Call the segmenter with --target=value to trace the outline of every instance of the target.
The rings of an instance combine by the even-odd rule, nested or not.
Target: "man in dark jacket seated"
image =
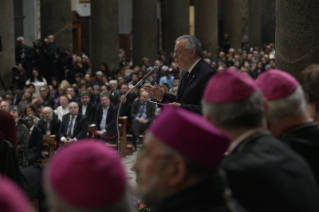
[[[53,115],[53,111],[51,107],[44,107],[42,112],[43,118],[38,122],[38,126],[41,130],[43,135],[54,135],[57,139],[59,135],[59,130],[61,122],[59,119],[54,116]]]
[[[63,116],[62,120],[62,124],[60,125],[59,134],[60,140],[62,144],[68,144],[74,142],[75,142],[79,139],[88,137],[87,136],[88,128],[88,122],[87,118],[80,113],[79,112],[79,108],[78,103],[74,102],[70,102],[68,107],[69,109],[69,113]]]
[[[29,131],[29,139],[28,152],[29,150],[28,159],[28,164],[31,165],[38,159],[42,157],[41,154],[42,147],[43,143],[43,136],[41,130],[37,127],[33,125],[33,118],[30,116],[28,116],[24,118],[25,125],[26,125]]]
[[[100,100],[101,106],[96,110],[94,120],[95,128],[97,131],[96,133],[104,140],[109,140],[105,137],[110,137],[116,135],[117,133],[116,125],[117,107],[112,104],[109,95],[106,93],[101,93],[100,98]]]

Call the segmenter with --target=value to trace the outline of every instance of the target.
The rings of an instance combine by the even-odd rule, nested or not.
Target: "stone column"
[[[266,44],[273,43],[275,42],[275,38],[276,20],[276,0],[262,0],[262,10],[261,29],[261,40],[262,44]],[[297,1],[301,4],[303,4],[304,3]]]
[[[43,38],[49,35],[55,35],[55,42],[60,48],[60,52],[64,49],[68,49],[72,52],[72,23],[71,4],[71,0],[55,1],[57,0],[40,0],[40,13],[41,21],[40,19],[41,33],[41,37]]]
[[[150,65],[153,65],[155,60],[157,59],[158,47],[158,33],[157,10],[157,0],[133,0],[133,23],[132,27],[133,47],[132,51],[133,53],[133,65],[142,65],[143,57],[149,58]]]
[[[23,27],[25,43],[28,45],[31,45],[33,41],[34,41],[39,38],[40,38],[40,23],[39,16],[38,11],[39,13],[40,7],[39,9],[40,4],[39,0],[23,0],[23,13],[25,17],[23,21]]]
[[[261,0],[249,0],[249,23],[248,27],[249,29],[248,38],[249,46],[254,47],[258,47],[259,49],[262,45],[261,44],[261,17],[262,9]]]
[[[4,83],[7,88],[11,85],[12,75],[11,69],[15,63],[15,46],[14,23],[14,18],[13,1],[11,0],[1,0],[0,3],[0,30],[1,28],[0,34],[2,42],[2,50],[0,53],[0,75]],[[1,83],[0,85],[1,91],[3,88]]]
[[[217,57],[218,47],[218,0],[196,0],[194,1],[195,7],[195,35],[201,42],[203,50],[211,51],[213,57]]]
[[[92,72],[94,73],[99,70],[101,62],[106,62],[111,70],[119,67],[119,37],[118,14],[118,0],[92,0],[91,3],[91,50],[93,67],[92,68]]]
[[[180,36],[191,33],[190,32],[189,21],[189,11],[190,1],[188,0],[169,0],[165,2],[166,16],[166,21],[165,19],[166,25],[166,48],[165,50],[167,54],[174,51],[175,40]]]
[[[318,33],[319,25],[319,1],[305,0],[300,3],[300,1],[282,0],[277,0],[276,7],[276,68],[290,73],[296,77],[302,83],[301,71],[308,65],[319,62],[319,47]]]
[[[229,37],[231,41],[231,47],[236,49],[241,48],[242,36],[242,1],[240,0],[224,0],[222,1],[223,5],[223,32],[229,34]]]

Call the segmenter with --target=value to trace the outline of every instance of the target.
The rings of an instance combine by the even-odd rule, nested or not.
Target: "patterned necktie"
[[[70,137],[72,137],[72,133],[73,123],[74,118],[72,115],[71,120],[69,126],[67,135]]]
[[[106,125],[107,110],[107,108],[104,108],[103,111],[103,116],[101,126],[101,130],[104,130]]]

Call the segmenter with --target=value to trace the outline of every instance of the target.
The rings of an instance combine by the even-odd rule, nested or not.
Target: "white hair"
[[[112,84],[113,83],[117,85],[118,81],[117,83],[117,80],[110,80],[110,82],[108,83]]]
[[[288,96],[280,99],[268,101],[268,113],[267,118],[271,121],[278,121],[288,116],[291,116],[301,114],[306,112],[307,110],[307,104],[304,95],[303,90],[300,85],[299,85],[293,93],[292,93]]]
[[[253,128],[257,127],[262,124],[264,119],[263,114],[264,109],[263,104],[263,97],[261,91],[257,90],[254,94],[247,98],[243,100],[237,102],[227,103],[223,103],[215,104],[207,102],[204,100],[201,101],[202,107],[202,113],[211,117],[220,128],[230,130],[236,130],[245,127],[249,128]]]

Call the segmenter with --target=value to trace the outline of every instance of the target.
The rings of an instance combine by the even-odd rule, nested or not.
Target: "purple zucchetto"
[[[227,148],[230,142],[229,136],[227,136],[202,117],[198,115],[177,107],[168,105],[163,108],[161,113],[154,121],[150,127],[150,132],[168,146],[182,155],[200,164],[210,168],[216,169],[223,157],[223,155]]]
[[[102,141],[85,139],[62,148],[53,158],[48,167],[47,174],[47,178],[48,186],[53,193],[69,204],[81,208],[91,208],[93,209],[106,207],[111,205],[120,199],[124,194],[127,185],[125,172],[118,155],[112,147],[108,147]]]
[[[235,70],[225,70],[214,75],[208,82],[205,89],[204,93],[203,98],[206,102],[215,104],[236,102],[245,99],[249,97],[257,91],[258,87],[254,81],[249,75],[239,72]]]
[[[267,71],[258,76],[257,81],[256,79],[257,84],[260,88],[263,93],[264,97],[269,100],[274,100],[278,99],[283,98],[293,93],[299,85],[299,83],[293,76],[286,72],[279,70],[275,69],[271,69]]]

